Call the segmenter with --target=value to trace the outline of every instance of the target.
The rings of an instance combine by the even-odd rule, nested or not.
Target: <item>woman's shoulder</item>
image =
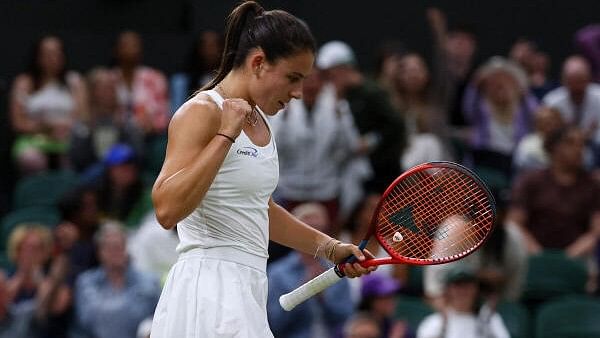
[[[188,126],[189,123],[201,122],[201,125],[218,126],[220,124],[221,112],[216,103],[205,93],[198,93],[183,104],[175,113],[171,121],[171,126],[177,126],[181,125]]]

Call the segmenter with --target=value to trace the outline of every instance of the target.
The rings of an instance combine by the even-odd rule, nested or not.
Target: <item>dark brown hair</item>
[[[220,66],[215,77],[200,90],[211,89],[224,79],[227,74],[233,69],[239,68],[244,62],[250,51],[254,48],[260,47],[265,54],[267,62],[273,63],[280,58],[288,57],[303,51],[316,52],[316,44],[314,38],[307,25],[299,19],[285,11],[279,10],[265,11],[256,1],[245,1],[238,5],[228,16],[225,35],[225,43]]]

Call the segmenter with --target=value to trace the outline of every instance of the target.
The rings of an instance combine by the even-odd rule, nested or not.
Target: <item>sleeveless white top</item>
[[[277,185],[279,174],[278,157],[272,130],[263,112],[258,109],[270,132],[270,140],[266,146],[257,146],[242,132],[232,145],[212,184],[203,199],[195,210],[178,224],[177,228],[180,242],[176,250],[181,253],[196,248],[231,247],[264,258],[268,257],[269,226],[268,211],[268,201]],[[223,97],[213,90],[203,92],[211,97],[222,110]]]

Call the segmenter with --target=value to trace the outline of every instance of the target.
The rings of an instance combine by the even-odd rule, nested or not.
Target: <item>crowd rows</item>
[[[270,325],[276,337],[398,338],[403,337],[508,337],[519,332],[500,311],[508,304],[523,306],[532,319],[540,305],[557,295],[572,292],[593,298],[597,294],[598,264],[597,242],[600,235],[600,89],[600,26],[585,27],[574,36],[578,50],[561,62],[561,79],[549,77],[550,57],[532,40],[521,38],[506,50],[476,65],[478,37],[466,27],[448,27],[443,12],[431,8],[427,13],[433,46],[431,58],[409,48],[407,42],[389,41],[382,43],[374,74],[363,74],[351,47],[339,40],[323,43],[316,57],[315,70],[305,80],[302,100],[295,100],[269,121],[279,151],[280,183],[273,198],[305,222],[334,236],[358,243],[367,229],[381,193],[394,178],[412,166],[427,161],[456,161],[474,169],[490,187],[499,206],[496,229],[482,250],[460,262],[430,267],[386,266],[360,279],[344,280],[289,313],[280,308],[277,298],[328,268],[326,263],[271,243],[268,269]],[[18,177],[11,210],[2,220],[4,265],[0,277],[0,337],[146,337],[163,279],[176,258],[177,232],[163,230],[154,217],[149,193],[164,156],[169,119],[180,106],[208,81],[219,64],[223,39],[217,31],[202,31],[185,70],[169,76],[142,63],[143,46],[140,34],[125,30],[116,39],[113,65],[95,67],[82,75],[67,69],[62,39],[46,35],[37,43],[29,68],[13,80],[8,110],[15,138],[11,150]],[[558,273],[537,278],[581,279],[573,291],[563,288],[547,294],[531,293],[532,270],[540,256],[571,267]],[[413,321],[402,312],[403,304],[417,304],[425,314]],[[378,257],[388,255],[374,242],[367,248]],[[417,307],[406,311],[415,315]]]

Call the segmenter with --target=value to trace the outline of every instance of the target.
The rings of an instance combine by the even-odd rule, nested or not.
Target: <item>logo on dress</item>
[[[237,154],[244,155],[252,157],[257,157],[258,155],[258,150],[252,147],[244,147],[237,150]]]

